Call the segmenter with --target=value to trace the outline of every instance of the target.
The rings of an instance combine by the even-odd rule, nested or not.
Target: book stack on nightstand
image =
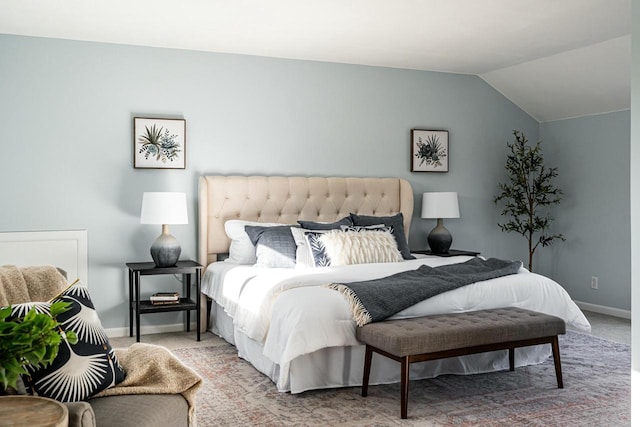
[[[150,301],[152,305],[164,305],[179,304],[180,300],[179,294],[176,292],[158,292],[150,295]]]

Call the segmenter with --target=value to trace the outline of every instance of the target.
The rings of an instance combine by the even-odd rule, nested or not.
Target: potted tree
[[[21,374],[27,374],[26,366],[45,367],[52,363],[58,353],[59,346],[63,338],[73,344],[77,342],[76,334],[71,331],[64,332],[60,329],[59,324],[56,320],[56,316],[68,310],[69,302],[55,302],[47,306],[48,310],[38,310],[34,307],[30,308],[23,317],[16,317],[12,315],[13,310],[11,306],[0,309],[0,394],[6,394],[17,386],[17,381]]]
[[[527,239],[529,255],[528,269],[533,272],[533,256],[538,246],[549,246],[556,240],[566,240],[562,234],[553,233],[549,231],[553,219],[545,209],[549,206],[560,203],[562,194],[561,190],[552,184],[552,180],[557,176],[557,168],[551,168],[545,167],[540,140],[534,145],[529,145],[525,134],[514,129],[514,142],[507,144],[510,151],[505,166],[508,176],[507,182],[497,184],[500,191],[498,195],[494,197],[494,202],[503,204],[501,215],[507,218],[504,223],[497,223],[502,231],[519,233]]]

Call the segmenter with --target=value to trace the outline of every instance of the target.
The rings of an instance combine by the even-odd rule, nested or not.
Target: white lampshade
[[[423,193],[421,217],[429,219],[452,218],[459,218],[460,216],[457,192],[426,192]]]
[[[187,205],[186,194],[181,192],[144,192],[143,195],[140,219],[140,224],[188,224]]]

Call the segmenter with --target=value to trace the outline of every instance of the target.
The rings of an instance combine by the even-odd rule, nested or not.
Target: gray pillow
[[[403,214],[399,213],[393,216],[382,217],[376,216],[359,215],[351,213],[350,217],[354,225],[359,226],[367,226],[381,224],[392,227],[393,231],[392,232],[403,258],[406,260],[415,258],[410,252],[404,231],[403,220]]]
[[[286,268],[291,268],[295,267],[296,255],[296,244],[290,229],[292,225],[267,227],[259,226],[245,226],[245,230],[251,241],[256,247],[256,256],[257,260],[255,265],[259,267]]]
[[[354,225],[349,215],[335,222],[331,223],[308,221],[299,220],[298,223],[302,228],[310,230],[324,230],[341,229],[341,226],[349,226]]]

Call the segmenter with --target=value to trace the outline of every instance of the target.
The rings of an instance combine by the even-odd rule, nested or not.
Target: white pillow
[[[281,226],[284,224],[272,223],[264,223],[241,220],[227,220],[224,225],[226,235],[231,239],[229,251],[229,256],[225,261],[241,264],[248,264],[252,265],[256,263],[256,248],[252,243],[244,227],[248,225],[253,226]]]
[[[318,238],[324,245],[325,250],[331,261],[331,265],[343,265],[372,263],[399,262],[403,260],[402,255],[398,249],[394,236],[388,231],[376,231],[373,230],[365,232],[349,231],[330,232],[324,234]]]

